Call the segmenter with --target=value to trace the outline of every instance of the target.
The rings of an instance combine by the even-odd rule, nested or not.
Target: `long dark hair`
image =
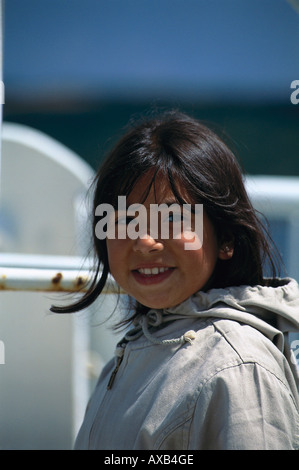
[[[278,258],[276,250],[259,214],[255,211],[245,190],[242,172],[235,156],[221,138],[212,130],[188,115],[173,111],[153,118],[147,119],[135,126],[125,134],[113,149],[98,170],[93,185],[94,190],[92,222],[94,251],[96,259],[96,264],[91,282],[87,290],[79,300],[68,306],[50,308],[55,313],[69,313],[81,310],[91,305],[103,291],[109,274],[109,264],[105,240],[96,238],[95,227],[100,217],[95,217],[95,210],[98,205],[108,203],[116,207],[118,195],[129,195],[139,178],[150,170],[153,176],[151,184],[153,184],[157,175],[166,177],[178,202],[184,203],[179,188],[184,187],[193,202],[202,204],[216,231],[219,243],[234,239],[234,253],[232,258],[226,261],[218,260],[208,288],[224,288],[229,286],[267,284],[264,275],[264,265],[270,271],[269,277],[273,279],[278,275],[276,262]],[[134,309],[135,314],[149,310],[136,302]]]

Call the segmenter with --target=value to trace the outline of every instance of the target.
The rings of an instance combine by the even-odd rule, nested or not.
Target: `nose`
[[[137,238],[135,241],[133,249],[135,252],[139,252],[143,254],[148,254],[161,251],[164,249],[164,244],[160,241],[155,239],[148,234],[144,236]]]

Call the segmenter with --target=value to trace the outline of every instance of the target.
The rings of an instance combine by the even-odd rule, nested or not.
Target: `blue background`
[[[248,173],[299,175],[299,145],[298,132],[299,106],[291,103],[291,81],[299,79],[299,13],[288,0],[6,0],[4,16],[4,53],[3,70],[6,98],[4,109],[4,120],[19,122],[40,129],[68,146],[96,168],[103,155],[120,135],[129,119],[153,108],[175,107],[193,114],[231,137],[245,169]]]

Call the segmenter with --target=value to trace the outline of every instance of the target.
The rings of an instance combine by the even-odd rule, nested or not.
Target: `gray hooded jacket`
[[[152,310],[138,320],[135,328],[128,333],[123,344],[117,348],[116,359],[109,362],[103,370],[87,409],[85,418],[76,440],[75,449],[151,450],[252,449],[299,449],[299,405],[296,354],[290,354],[288,332],[299,331],[299,289],[295,280],[286,279],[278,282],[276,287],[246,286],[211,290],[206,293],[200,291],[175,308],[161,311]]]

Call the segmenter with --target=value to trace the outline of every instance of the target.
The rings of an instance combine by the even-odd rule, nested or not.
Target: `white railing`
[[[72,256],[32,255],[12,253],[0,253],[0,290],[10,291],[77,292],[77,291],[84,292],[89,281],[92,270],[92,261],[89,259],[82,260],[82,258],[77,256]],[[107,294],[119,292],[113,277],[109,277],[109,281],[103,293]]]

